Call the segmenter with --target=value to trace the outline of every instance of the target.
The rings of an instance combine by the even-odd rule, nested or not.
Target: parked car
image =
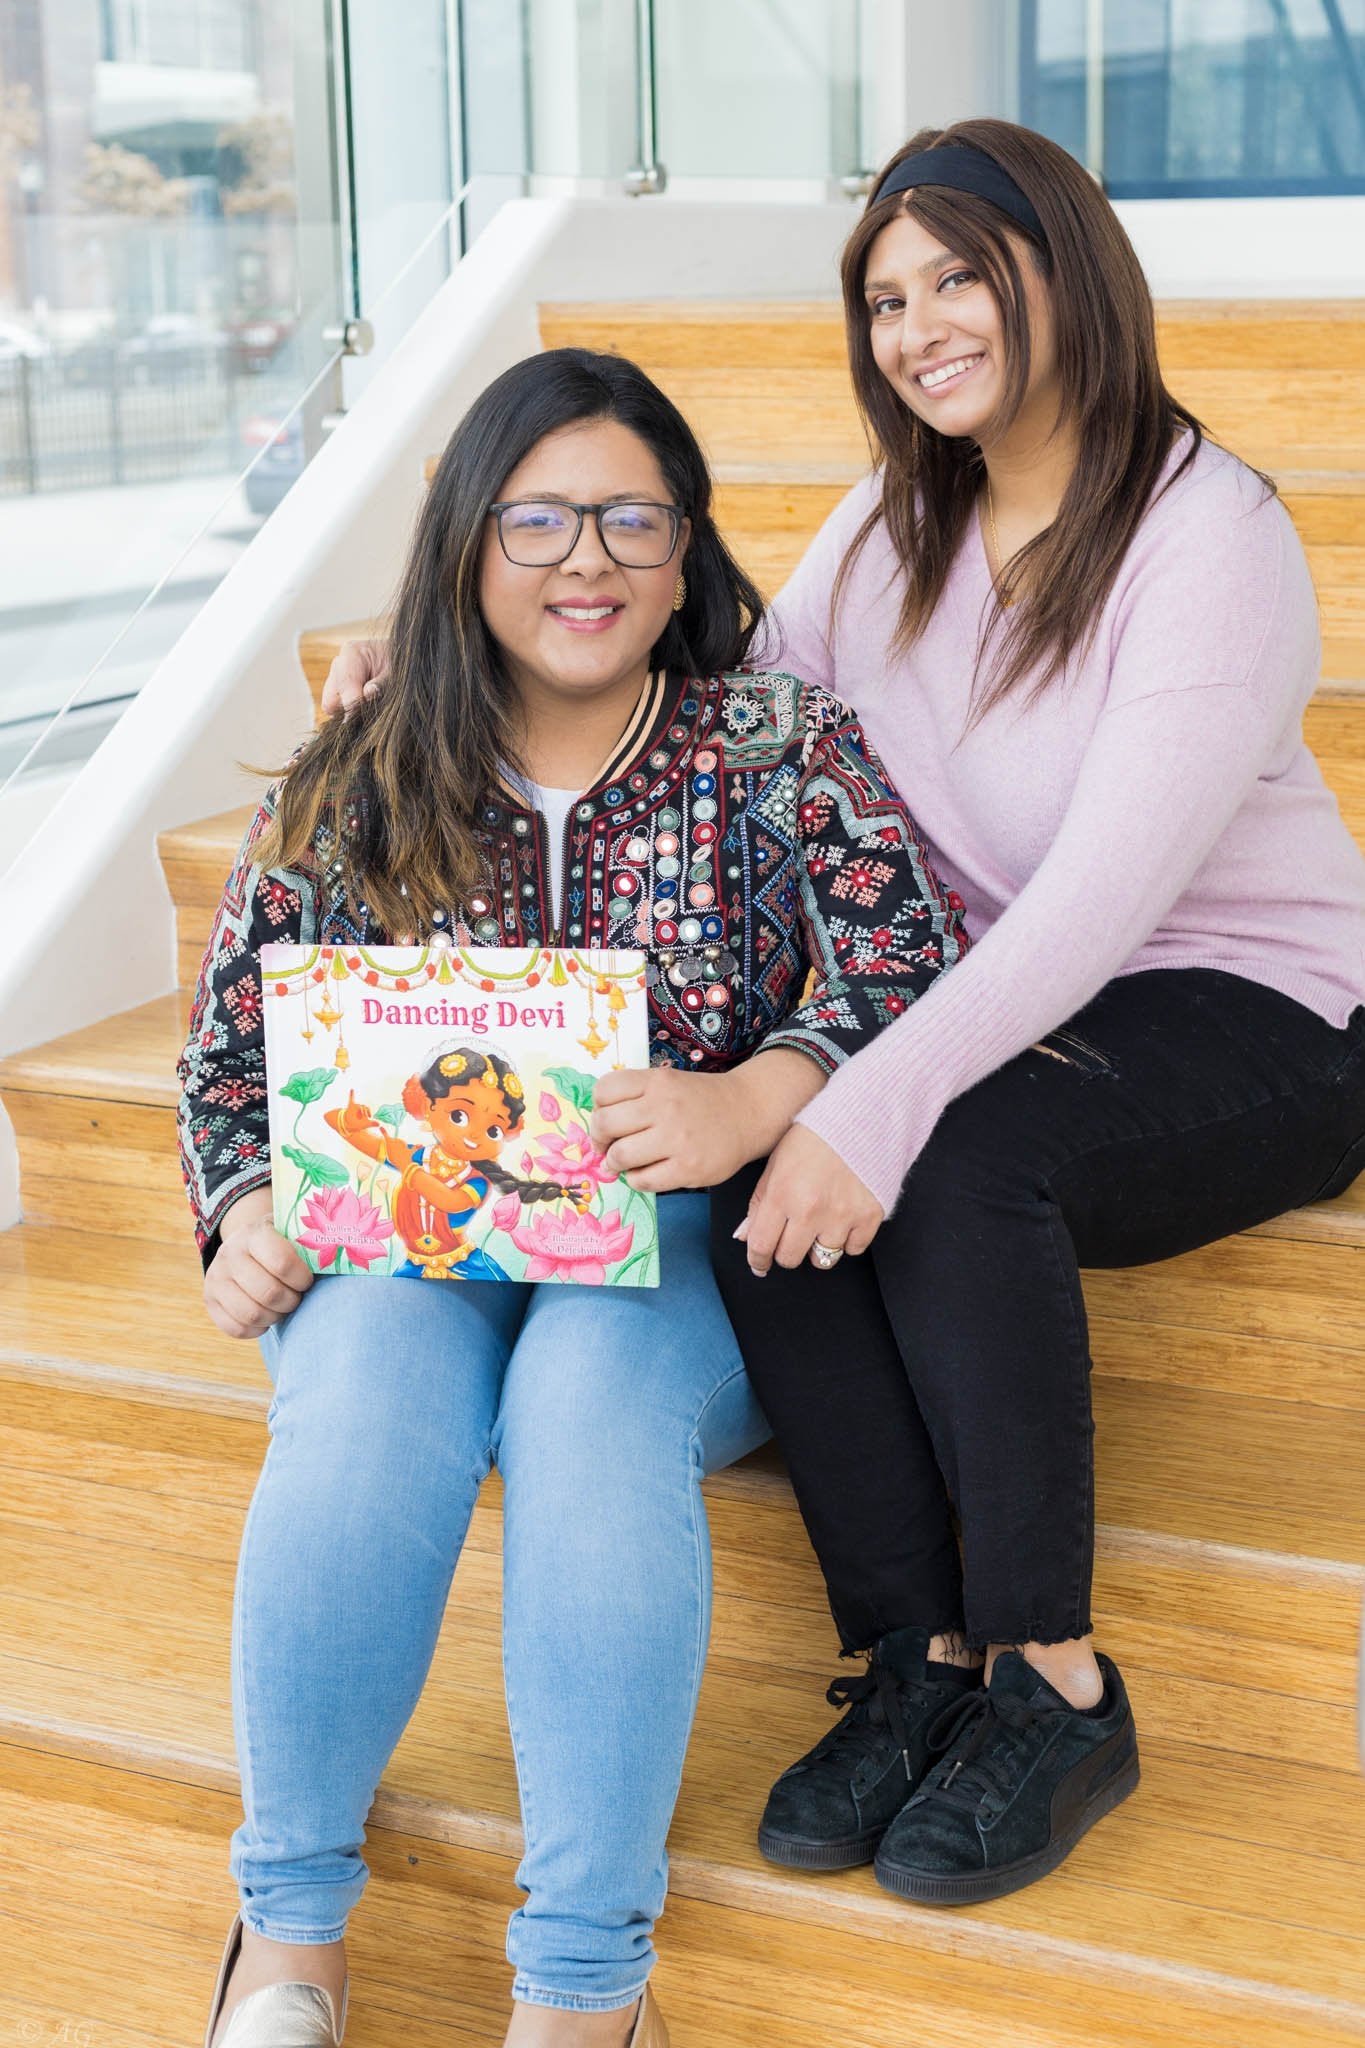
[[[0,318],[0,361],[14,361],[22,357],[30,361],[49,359],[53,353],[51,345],[43,336],[15,321],[7,318]]]
[[[120,345],[120,354],[131,376],[138,382],[204,365],[227,346],[227,337],[221,329],[205,323],[193,314],[167,313],[152,316],[140,333],[126,338]]]
[[[304,466],[305,458],[301,420],[296,416],[284,423],[265,415],[253,415],[243,423],[242,440],[249,457],[264,448],[265,453],[244,479],[244,491],[250,511],[266,515],[276,507]]]
[[[292,313],[257,312],[238,316],[229,321],[227,330],[234,368],[250,373],[258,373],[267,369],[292,335],[298,322]]]

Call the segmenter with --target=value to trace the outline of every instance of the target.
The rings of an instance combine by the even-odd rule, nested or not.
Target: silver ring
[[[810,1253],[811,1262],[819,1269],[825,1271],[831,1270],[845,1254],[842,1247],[837,1248],[829,1247],[817,1239],[813,1242]]]

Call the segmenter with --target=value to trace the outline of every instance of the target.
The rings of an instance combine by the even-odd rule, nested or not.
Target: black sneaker
[[[930,1724],[982,1689],[980,1671],[927,1663],[928,1631],[914,1626],[889,1633],[874,1646],[866,1674],[836,1679],[826,1692],[830,1704],[848,1708],[842,1719],[808,1754],[786,1770],[773,1786],[758,1833],[759,1850],[772,1862],[801,1868],[835,1870],[871,1863],[884,1833],[935,1758],[925,1739]]]
[[[1106,1689],[1097,1711],[1075,1710],[1020,1653],[999,1655],[989,1685],[948,1710],[927,1736],[943,1754],[887,1832],[876,1856],[876,1878],[885,1888],[929,1905],[978,1904],[1018,1890],[1057,1867],[1089,1828],[1138,1787],[1139,1761],[1134,1721],[1122,1680],[1112,1660],[1098,1658]]]

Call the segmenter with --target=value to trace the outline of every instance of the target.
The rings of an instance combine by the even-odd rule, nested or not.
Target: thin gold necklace
[[[986,477],[986,487],[989,525],[995,566],[994,571],[994,579],[999,590],[1003,576],[1003,563],[998,536],[991,484],[988,471]],[[1013,600],[1000,591],[1002,605],[1008,606]]]

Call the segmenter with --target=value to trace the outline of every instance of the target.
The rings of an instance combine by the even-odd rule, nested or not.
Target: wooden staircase
[[[1100,1627],[1133,1692],[1145,1760],[1142,1791],[1040,1886],[992,1906],[937,1913],[888,1898],[865,1873],[813,1878],[766,1867],[753,1840],[768,1782],[830,1720],[821,1687],[838,1667],[819,1581],[780,1464],[763,1453],[708,1485],[718,1583],[712,1658],[674,1834],[659,1989],[678,2048],[947,2048],[973,2036],[998,2048],[1139,2048],[1198,2037],[1210,2048],[1325,2048],[1365,2040],[1365,1797],[1355,1753],[1356,1646],[1365,1544],[1365,1182],[1346,1196],[1159,1267],[1087,1276],[1096,1356]],[[197,2042],[233,1900],[226,1845],[240,1814],[229,1708],[228,1633],[237,1544],[264,1447],[269,1386],[256,1349],[222,1339],[205,1317],[172,1134],[175,1058],[207,928],[248,810],[166,832],[160,850],[177,909],[181,991],[0,1064],[0,1087],[20,1140],[24,1223],[0,1236],[0,1616],[0,2042],[88,2042],[102,2048]],[[478,1508],[426,1692],[383,1781],[368,1831],[372,1882],[351,1927],[351,2048],[500,2041],[508,1976],[500,1956],[518,1831],[498,1665],[499,1507],[495,1480]],[[1167,307],[1160,331],[1170,383],[1229,445],[1275,472],[1308,548],[1323,605],[1327,656],[1308,734],[1357,837],[1365,840],[1365,318],[1355,307]],[[648,367],[695,420],[716,463],[726,532],[763,587],[772,591],[866,458],[847,388],[838,318],[830,306],[547,307],[542,338],[619,348]],[[303,633],[300,658],[317,690],[339,639],[362,624]]]

